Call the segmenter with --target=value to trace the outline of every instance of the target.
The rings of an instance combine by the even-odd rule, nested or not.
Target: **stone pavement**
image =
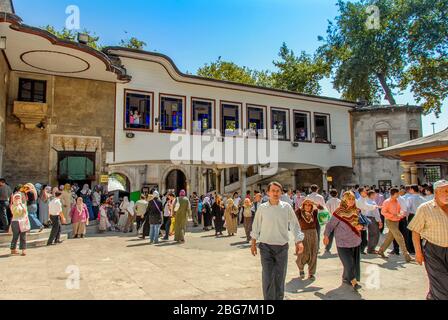
[[[240,228],[237,236],[216,239],[213,232],[203,232],[200,228],[188,231],[186,244],[178,245],[168,241],[157,245],[149,245],[147,240],[139,240],[135,235],[111,232],[104,235],[97,235],[93,226],[89,230],[88,237],[84,239],[71,239],[57,246],[29,249],[26,257],[8,257],[8,249],[4,248],[0,249],[0,299],[43,299],[47,300],[72,299],[94,300],[111,299],[155,299],[159,300],[194,299],[227,299],[231,300],[262,299],[260,258],[252,256],[243,236],[244,230]],[[319,256],[317,278],[314,282],[299,279],[293,248],[291,248],[286,285],[286,299],[297,300],[341,299],[385,299],[389,300],[410,299],[424,299],[428,288],[428,282],[424,268],[414,263],[406,264],[401,257],[392,256],[388,261],[372,256],[362,256],[362,288],[358,295],[350,288],[341,285],[342,267],[334,249],[330,256]],[[75,283],[67,278],[76,278],[76,274],[69,274],[78,268],[80,276],[79,289],[71,289]]]

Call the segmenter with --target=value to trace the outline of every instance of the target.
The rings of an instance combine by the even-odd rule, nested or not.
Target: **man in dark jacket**
[[[163,220],[162,203],[159,198],[159,193],[155,190],[152,195],[154,197],[148,204],[147,210],[145,214],[145,224],[143,232],[143,237],[147,236],[146,232],[148,228],[145,226],[149,226],[149,230],[150,244],[156,244],[159,242],[159,238],[160,228]]]

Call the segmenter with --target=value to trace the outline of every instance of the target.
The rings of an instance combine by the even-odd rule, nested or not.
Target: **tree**
[[[77,41],[78,32],[74,30],[68,30],[68,29],[64,27],[61,31],[56,30],[53,26],[48,25],[44,27],[43,28],[43,29],[61,39],[67,40],[70,41]],[[80,32],[86,34],[87,34],[89,38],[87,45],[97,50],[101,50],[102,46],[100,45],[99,44],[99,37],[89,31],[85,29],[84,29]]]
[[[321,87],[319,83],[325,76],[329,76],[330,70],[329,65],[325,63],[324,59],[317,57],[313,57],[302,51],[300,56],[297,57],[292,50],[288,49],[287,45],[284,42],[279,53],[280,60],[272,62],[278,70],[278,71],[272,74],[273,84],[275,88],[297,92],[318,95],[321,91]]]
[[[143,50],[147,45],[147,43],[138,39],[134,37],[130,37],[132,38],[125,40],[121,40],[119,45],[122,47],[134,49]]]
[[[364,99],[371,103],[379,103],[383,96],[391,105],[396,104],[395,91],[410,88],[416,100],[421,103],[427,112],[434,111],[438,113],[447,94],[447,60],[448,23],[447,14],[448,2],[444,0],[363,0],[356,2],[346,2],[338,0],[339,14],[328,26],[326,38],[320,37],[323,44],[318,50],[318,55],[331,66],[334,86],[348,100]],[[367,23],[372,15],[372,5],[379,9],[377,24],[372,27]]]
[[[235,82],[245,84],[265,86],[271,86],[270,72],[266,71],[258,71],[245,67],[241,67],[232,62],[223,61],[220,56],[216,61],[209,64],[206,64],[202,67],[197,70],[197,75],[208,78]]]

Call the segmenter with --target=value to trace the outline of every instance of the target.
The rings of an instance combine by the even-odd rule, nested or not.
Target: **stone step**
[[[42,247],[47,245],[48,237],[44,238],[41,238],[30,240],[27,238],[27,248],[31,248]],[[11,239],[8,243],[0,243],[0,248],[9,248]],[[68,235],[66,234],[61,234],[60,240],[65,241],[68,239]],[[18,248],[19,246],[19,241],[17,247]]]
[[[28,233],[27,235],[27,239],[31,241],[31,240],[35,240],[43,238],[48,238],[50,234],[51,230],[52,229],[45,229],[41,232],[37,232],[33,230],[33,231]],[[10,243],[10,242],[12,238],[12,234],[0,234],[0,244],[5,243]]]

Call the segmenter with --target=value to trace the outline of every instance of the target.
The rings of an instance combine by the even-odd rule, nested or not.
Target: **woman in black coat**
[[[209,197],[205,197],[203,202],[202,205],[202,209],[204,225],[203,231],[209,231],[212,226],[212,209],[210,203],[210,199]]]
[[[144,239],[149,236],[151,239],[151,243],[158,243],[159,234],[161,225],[163,220],[162,203],[159,198],[159,194],[155,191],[153,194],[153,199],[149,201],[147,209],[144,216],[144,221],[142,239]]]
[[[215,225],[215,236],[222,235],[224,222],[223,215],[224,217],[224,212],[225,210],[224,205],[220,196],[217,196],[215,203],[212,206],[212,216],[214,217]]]

